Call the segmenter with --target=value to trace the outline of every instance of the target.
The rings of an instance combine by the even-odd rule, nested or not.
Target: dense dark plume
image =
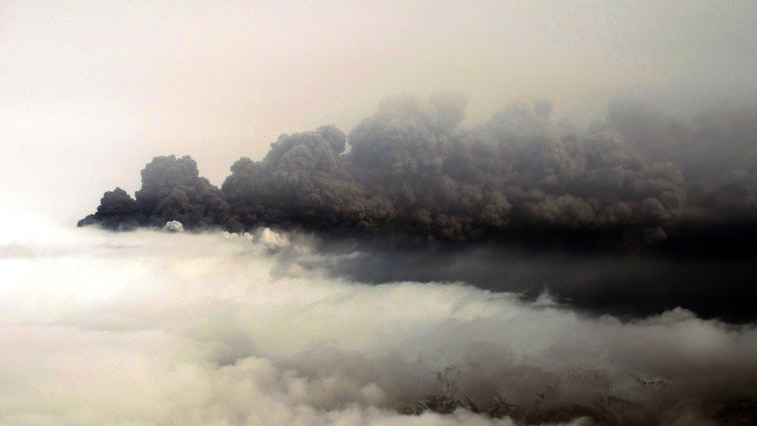
[[[136,192],[136,200],[132,199],[126,192],[119,188],[105,194],[96,213],[80,221],[80,225],[100,223],[108,229],[125,230],[141,225],[161,227],[169,220],[177,220],[190,228],[200,229],[225,223],[229,219],[230,209],[221,191],[204,178],[200,177],[196,162],[188,156],[177,158],[173,155],[154,158],[142,171],[142,188]]]
[[[107,228],[118,230],[130,230],[142,225],[141,209],[135,200],[125,191],[118,187],[111,191],[106,191],[101,200],[96,213],[85,218],[79,222],[79,226],[96,223],[100,223]]]
[[[389,236],[392,241],[520,241],[530,245],[585,250],[679,250],[723,252],[713,245],[728,242],[732,253],[753,254],[746,244],[755,234],[757,215],[757,128],[757,110],[748,107],[711,109],[689,118],[676,118],[629,100],[610,101],[607,119],[584,130],[553,120],[551,103],[543,100],[509,105],[486,122],[468,131],[460,128],[466,105],[464,97],[451,91],[431,95],[426,102],[405,95],[385,99],[373,116],[364,120],[347,135],[333,126],[323,126],[314,131],[281,136],[261,162],[244,157],[234,164],[220,191],[199,175],[192,158],[156,157],[142,172],[142,189],[136,192],[136,206],[122,190],[106,193],[97,212],[80,223],[99,223],[113,229],[132,228],[135,224],[159,226],[169,220],[180,220],[189,230],[216,226],[239,232],[262,226],[305,229],[333,236]]]
[[[553,120],[551,102],[510,104],[485,123],[467,131],[459,128],[465,114],[466,101],[459,93],[441,92],[423,102],[407,95],[384,99],[375,114],[361,122],[348,136],[334,126],[323,126],[314,131],[281,136],[261,162],[244,157],[234,164],[220,191],[198,175],[196,162],[188,157],[156,157],[142,172],[142,189],[136,192],[136,206],[122,190],[106,193],[96,214],[81,221],[124,230],[137,225],[162,226],[167,220],[179,220],[189,229],[219,226],[236,232],[263,226],[297,228],[344,236],[390,235],[394,239],[428,241],[498,240],[583,250],[636,250],[642,249],[709,250],[713,236],[745,242],[755,234],[757,173],[757,110],[747,107],[711,109],[690,118],[670,117],[642,104],[618,99],[610,103],[606,121],[593,123],[586,131]]]
[[[575,135],[555,138],[549,119],[551,104],[539,101],[533,106],[510,106],[481,127],[465,132],[457,129],[464,116],[465,101],[458,95],[448,93],[432,96],[426,104],[405,96],[384,100],[374,116],[361,122],[349,135],[350,152],[343,155],[327,146],[317,132],[282,137],[260,164],[244,159],[235,164],[222,189],[239,214],[234,227],[250,228],[259,225],[295,224],[322,231],[352,234],[387,232],[402,238],[450,241],[487,239],[491,238],[550,233],[582,244],[583,232],[597,242],[605,237],[610,244],[645,243],[664,237],[663,222],[672,218],[683,201],[682,177],[674,165],[636,157],[608,137],[579,138]]]

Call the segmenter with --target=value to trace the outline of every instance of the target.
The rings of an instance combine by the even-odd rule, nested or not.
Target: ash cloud
[[[0,300],[0,423],[11,425],[104,424],[448,424],[452,425],[577,424],[752,424],[757,416],[757,335],[753,326],[734,326],[700,319],[682,308],[630,322],[578,315],[546,297],[527,303],[511,293],[494,293],[460,284],[394,282],[379,286],[332,278],[324,267],[350,255],[324,252],[312,237],[266,231],[255,237],[220,233],[170,234],[144,230],[115,234],[93,229],[72,231],[37,225],[38,234],[57,238],[30,238],[16,232],[13,241],[3,241],[4,254],[0,261],[5,278],[0,285],[6,297]]]
[[[337,254],[351,252],[352,256],[342,256],[326,267],[331,275],[377,284],[408,280],[427,282],[462,282],[494,292],[515,292],[524,300],[533,301],[547,292],[559,303],[593,316],[610,315],[626,320],[631,320],[658,314],[676,307],[683,307],[703,318],[715,318],[732,323],[751,323],[757,320],[752,301],[755,295],[754,283],[757,278],[752,258],[720,258],[708,259],[684,256],[666,257],[662,256],[613,254],[591,255],[553,250],[526,250],[517,246],[488,245],[457,248],[437,248],[427,251],[404,248],[389,249],[363,244],[322,244],[322,250]]]
[[[159,228],[176,219],[188,230],[222,229],[242,234],[266,227],[281,230],[298,230],[324,237],[323,250],[360,252],[361,256],[343,258],[328,267],[332,274],[372,283],[408,280],[433,281],[459,280],[489,290],[518,292],[531,299],[548,290],[561,302],[586,312],[636,318],[681,306],[703,317],[741,323],[756,319],[748,301],[754,298],[754,240],[757,235],[757,109],[742,103],[706,109],[696,113],[675,115],[627,98],[610,101],[606,118],[582,129],[553,117],[553,104],[544,100],[510,104],[488,120],[472,128],[462,127],[467,101],[456,92],[440,92],[424,100],[405,95],[386,98],[374,113],[347,134],[330,124],[308,132],[281,135],[261,161],[243,158],[231,165],[231,172],[219,190],[199,175],[197,164],[189,157],[155,157],[142,172],[142,186],[134,199],[118,188],[105,194],[97,211],[79,224],[100,224],[109,229]]]
[[[219,190],[198,175],[196,163],[189,157],[156,157],[142,172],[142,188],[136,195],[137,215],[133,204],[120,193],[106,193],[97,212],[80,223],[99,223],[110,229],[131,228],[135,224],[159,227],[168,220],[179,220],[190,229],[219,227],[239,233],[263,226],[319,232],[329,236],[378,237],[407,242],[519,241],[527,245],[591,251],[640,251],[655,250],[711,254],[754,255],[750,240],[755,236],[757,156],[754,125],[757,112],[753,107],[722,107],[679,118],[629,100],[612,100],[605,120],[581,129],[552,117],[553,105],[547,101],[511,104],[484,123],[468,130],[459,126],[465,115],[466,99],[456,92],[441,92],[423,101],[406,95],[384,99],[374,115],[366,119],[347,134],[333,126],[323,126],[314,131],[281,135],[261,161],[242,158],[231,166],[231,172]]]

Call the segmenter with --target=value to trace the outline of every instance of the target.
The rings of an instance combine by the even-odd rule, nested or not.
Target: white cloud
[[[738,328],[701,320],[681,309],[629,324],[609,318],[588,318],[546,303],[526,304],[509,294],[495,294],[459,284],[398,283],[375,286],[328,278],[316,265],[330,256],[316,252],[299,237],[275,238],[299,247],[274,253],[248,236],[171,234],[143,231],[115,235],[91,229],[57,230],[40,226],[56,238],[19,240],[5,243],[0,268],[4,277],[0,289],[0,424],[124,424],[144,425],[177,424],[511,424],[460,409],[451,414],[410,415],[430,394],[468,397],[480,405],[490,404],[494,395],[528,408],[566,405],[595,407],[601,397],[613,396],[667,416],[702,416],[699,407],[745,396],[757,388],[757,332],[751,327]]]

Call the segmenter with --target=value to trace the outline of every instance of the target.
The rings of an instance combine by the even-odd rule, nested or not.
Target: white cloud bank
[[[257,240],[248,236],[171,234],[143,231],[113,235],[93,229],[55,229],[36,223],[14,224],[15,233],[3,228],[0,251],[0,424],[7,425],[362,425],[513,424],[513,420],[583,422],[581,416],[594,416],[598,421],[641,422],[651,419],[666,424],[708,424],[754,414],[757,388],[757,332],[754,327],[735,327],[700,319],[681,309],[632,323],[622,323],[612,318],[588,318],[546,303],[525,304],[512,294],[487,292],[460,284],[404,282],[375,286],[327,278],[320,266],[333,261],[300,238],[261,233]],[[442,407],[445,398],[462,402],[448,414],[421,412],[424,405]],[[494,411],[513,417],[493,418],[470,411],[475,408]]]

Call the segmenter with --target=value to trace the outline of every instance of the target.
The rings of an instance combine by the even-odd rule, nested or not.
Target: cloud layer
[[[4,424],[397,424],[511,424],[511,420],[535,423],[576,421],[583,416],[624,424],[731,423],[754,421],[757,384],[757,333],[752,326],[738,327],[699,319],[682,308],[626,324],[610,317],[588,318],[556,305],[548,296],[524,303],[514,294],[488,292],[459,283],[397,282],[376,286],[330,277],[323,265],[333,265],[341,255],[319,252],[313,239],[262,231],[255,237],[219,233],[191,235],[141,231],[117,235],[92,229],[73,231],[37,226],[37,233],[8,235],[2,243],[2,295],[0,350],[0,421]],[[500,419],[474,413],[478,410],[503,415]]]

